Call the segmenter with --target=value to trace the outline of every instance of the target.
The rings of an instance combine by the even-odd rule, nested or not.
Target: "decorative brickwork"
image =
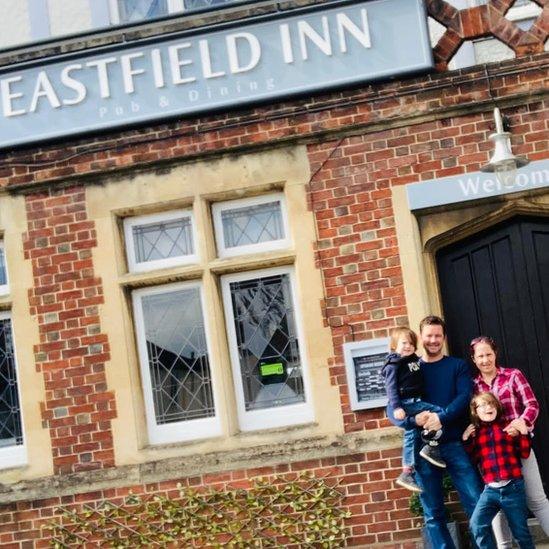
[[[427,0],[426,4],[428,13],[447,29],[433,50],[438,70],[444,70],[464,41],[493,36],[511,48],[518,56],[543,52],[545,43],[549,36],[549,0],[531,0],[536,4],[544,8],[528,30],[523,30],[515,23],[504,16],[517,0],[488,0],[488,4],[477,7],[459,10],[452,6],[445,0]]]
[[[87,219],[84,190],[81,186],[57,191],[50,190],[28,195],[26,199],[28,228],[24,241],[25,258],[31,261],[34,275],[34,287],[29,290],[30,313],[37,318],[41,341],[34,347],[37,370],[43,373],[47,399],[41,403],[42,417],[51,434],[54,470],[58,474],[114,466],[111,420],[116,415],[114,396],[107,389],[104,366],[110,355],[107,336],[101,332],[98,306],[103,302],[101,281],[94,277],[92,250],[96,245],[94,223]]]

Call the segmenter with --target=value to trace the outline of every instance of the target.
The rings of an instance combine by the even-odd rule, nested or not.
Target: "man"
[[[472,392],[472,380],[469,367],[464,360],[444,355],[443,350],[446,334],[445,322],[438,316],[428,316],[421,321],[419,335],[424,351],[420,363],[424,376],[425,400],[444,408],[442,413],[424,412],[400,422],[393,417],[392,410],[388,409],[389,417],[393,423],[402,427],[406,425],[416,425],[430,431],[443,428],[443,434],[439,442],[440,455],[447,465],[447,471],[459,495],[462,506],[467,515],[471,516],[483,488],[480,477],[472,465],[461,443],[461,436],[468,423],[467,412]],[[441,468],[433,466],[424,459],[418,459],[416,467],[416,479],[422,490],[420,497],[424,512],[426,530],[433,547],[437,549],[456,549],[446,525],[446,516],[442,483],[444,472]]]

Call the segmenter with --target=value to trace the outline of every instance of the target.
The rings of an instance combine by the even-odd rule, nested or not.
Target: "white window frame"
[[[247,198],[214,203],[212,205],[212,212],[218,255],[221,258],[225,258],[269,251],[273,251],[291,247],[291,241],[287,211],[284,193],[280,192]],[[284,238],[272,241],[226,248],[222,220],[222,212],[228,210],[236,209],[249,206],[256,206],[276,201],[280,202],[281,215],[284,233]]]
[[[198,262],[199,257],[197,249],[197,243],[194,216],[191,209],[184,209],[180,210],[174,210],[167,212],[124,218],[124,225],[125,243],[129,272],[143,272],[189,264]],[[173,221],[181,218],[189,218],[191,223],[191,240],[193,248],[193,253],[188,255],[138,262],[136,258],[133,234],[133,227],[137,225],[142,225]]]
[[[237,273],[223,276],[221,280],[226,325],[237,405],[237,410],[240,429],[244,431],[256,431],[274,428],[310,423],[314,421],[314,409],[312,400],[307,360],[307,350],[305,342],[302,317],[298,303],[298,295],[296,291],[295,272],[294,267],[284,267]],[[246,411],[244,394],[234,321],[234,313],[232,305],[230,290],[230,283],[267,277],[267,276],[285,274],[289,275],[295,318],[295,322],[299,348],[305,400],[303,403]]]
[[[120,13],[118,7],[118,0],[109,0],[109,8],[111,20],[111,25],[116,25],[121,24]],[[168,8],[168,14],[170,15],[174,13],[181,12],[184,10],[183,0],[167,0]],[[148,21],[147,19],[143,19],[143,21]]]
[[[142,379],[142,383],[149,443],[153,445],[181,442],[211,438],[221,435],[222,431],[218,407],[217,388],[215,369],[211,359],[211,339],[205,305],[202,285],[199,281],[163,285],[135,290],[132,295],[137,345]],[[142,305],[142,298],[146,296],[163,294],[182,289],[192,289],[198,288],[200,297],[210,369],[213,402],[215,413],[212,417],[188,420],[158,425],[156,421],[149,364],[145,334],[145,326]]]
[[[508,20],[513,21],[518,21],[530,19],[536,19],[542,11],[542,8],[536,4],[528,4],[521,6],[515,7],[511,7],[507,12],[505,16]]]
[[[4,268],[6,276],[6,283],[4,284],[0,284],[0,296],[3,296],[9,294],[10,290],[9,285],[9,277],[7,261],[5,250],[4,240],[0,240],[0,248],[3,252],[4,260]]]
[[[18,362],[16,354],[15,338],[13,332],[13,320],[12,323],[12,337],[15,368],[17,379],[17,388],[20,410],[21,432],[22,430],[23,443],[19,445],[0,447],[0,469],[4,469],[9,468],[26,465],[28,462],[27,451],[25,439],[23,414],[19,370]],[[10,312],[0,311],[0,320],[12,319],[12,316]]]
[[[31,39],[35,41],[47,39],[51,36],[50,21],[50,14],[47,0],[29,0],[28,5],[29,19],[31,35]]]

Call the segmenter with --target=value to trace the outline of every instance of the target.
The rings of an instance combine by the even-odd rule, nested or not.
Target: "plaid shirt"
[[[531,435],[520,435],[513,437],[503,431],[504,424],[494,422],[492,423],[482,423],[477,429],[475,434],[464,443],[467,451],[478,466],[485,483],[516,479],[522,477],[521,468],[521,459],[529,456],[531,448]]]
[[[498,366],[496,376],[490,385],[485,382],[480,374],[474,379],[474,393],[492,392],[500,401],[503,407],[505,418],[508,421],[519,418],[523,419],[530,430],[532,430],[539,413],[539,404],[528,382],[522,372],[516,369],[499,367]]]

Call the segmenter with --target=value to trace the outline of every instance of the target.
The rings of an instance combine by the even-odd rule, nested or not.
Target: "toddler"
[[[385,380],[386,390],[390,406],[393,408],[393,414],[396,419],[403,420],[408,416],[414,416],[424,411],[440,413],[442,408],[422,400],[423,390],[423,376],[418,357],[415,353],[417,346],[417,335],[407,327],[401,327],[392,331],[390,341],[390,352],[381,373]],[[417,484],[414,477],[415,461],[415,449],[420,436],[420,429],[415,427],[405,428],[402,459],[403,469],[396,483],[412,491],[421,492],[421,488]],[[440,456],[437,439],[441,437],[442,431],[424,432],[423,437],[427,443],[420,449],[420,455],[434,465],[445,469],[446,465]]]
[[[513,535],[521,549],[534,549],[534,544],[527,523],[528,512],[521,468],[521,458],[527,459],[531,449],[531,439],[526,427],[519,429],[520,434],[513,437],[504,431],[503,412],[502,405],[494,394],[487,392],[473,396],[470,407],[472,423],[465,431],[462,437],[466,448],[473,460],[478,466],[485,483],[485,487],[471,517],[470,524],[474,540],[480,549],[496,549],[491,532],[491,522],[500,509],[504,512]]]

